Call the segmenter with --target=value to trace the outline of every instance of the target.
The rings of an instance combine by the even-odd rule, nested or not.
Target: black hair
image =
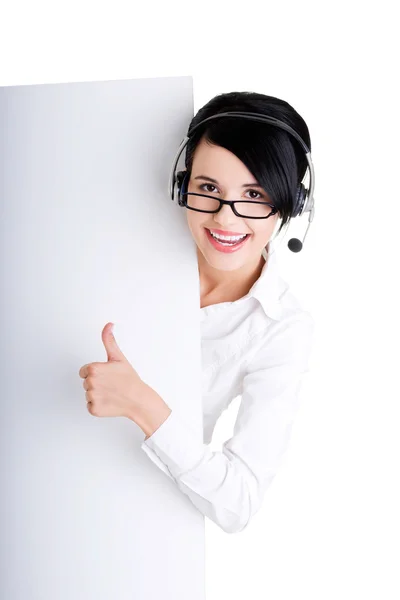
[[[278,233],[291,218],[297,186],[302,181],[308,165],[303,148],[292,134],[271,124],[237,118],[224,117],[219,119],[213,119],[197,128],[190,138],[186,147],[185,164],[187,171],[191,173],[195,149],[203,136],[207,142],[223,147],[237,156],[246,166],[270,197],[282,220]],[[215,96],[196,113],[189,125],[188,136],[193,127],[205,118],[223,112],[236,111],[260,113],[274,117],[286,123],[300,135],[307,147],[311,152],[311,141],[307,125],[304,120],[288,102],[275,97],[253,92],[230,92]]]

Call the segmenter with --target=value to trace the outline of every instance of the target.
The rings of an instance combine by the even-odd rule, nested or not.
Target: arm
[[[154,463],[170,477],[200,511],[229,533],[242,531],[261,506],[264,494],[275,475],[288,445],[292,426],[297,408],[302,376],[308,369],[308,362],[312,343],[313,321],[309,314],[304,312],[289,324],[279,323],[273,338],[267,338],[248,365],[244,379],[241,402],[234,428],[233,436],[223,443],[222,452],[211,451],[208,445],[199,442],[189,426],[181,420],[177,411],[173,410],[157,430],[142,442],[142,448]]]

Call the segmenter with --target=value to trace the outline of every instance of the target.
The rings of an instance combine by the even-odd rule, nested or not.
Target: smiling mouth
[[[217,242],[225,243],[230,245],[234,245],[243,241],[251,235],[249,234],[231,233],[222,235],[207,228],[206,229],[208,234],[212,236]]]
[[[218,249],[226,251],[235,249],[239,249],[247,240],[252,234],[242,234],[225,236],[214,234],[208,228],[204,228],[206,229],[207,236],[212,245],[218,250]]]
[[[222,231],[224,230],[205,228],[213,234],[215,234],[223,237],[226,236],[230,237],[228,236],[236,237],[246,235],[251,235],[247,233],[242,233],[227,231]]]

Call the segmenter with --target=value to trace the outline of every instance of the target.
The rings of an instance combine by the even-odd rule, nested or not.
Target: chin
[[[231,271],[235,271],[239,269],[245,265],[247,261],[240,260],[232,261],[223,261],[215,261],[208,260],[206,259],[209,265],[213,267],[215,269],[221,271],[227,272]]]
[[[247,253],[241,253],[241,252],[230,254],[217,253],[203,246],[199,245],[198,248],[206,262],[212,267],[218,270],[225,271],[233,271],[239,269],[254,258]]]

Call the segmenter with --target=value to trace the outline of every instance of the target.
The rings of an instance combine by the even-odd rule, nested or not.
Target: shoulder
[[[263,325],[260,330],[260,341],[277,338],[283,335],[286,337],[297,336],[306,336],[313,333],[315,326],[315,322],[311,313],[300,299],[293,291],[289,284],[275,268],[274,272],[273,289],[274,295],[270,297],[274,300],[278,309],[273,317],[265,310],[264,313]]]
[[[288,283],[278,275],[278,292],[277,299],[279,307],[278,318],[272,319],[267,314],[263,314],[263,322],[257,335],[252,341],[252,351],[249,355],[248,364],[260,361],[275,365],[291,363],[304,366],[307,362],[313,344],[315,328],[315,322],[313,316],[291,289]]]
[[[309,370],[310,360],[313,344],[314,322],[310,313],[305,310],[299,310],[288,313],[279,320],[269,324],[253,342],[251,350],[247,356],[247,360],[244,366],[244,382],[252,381],[254,376],[259,381],[269,382],[270,386],[281,385],[289,385]]]
[[[313,334],[315,327],[315,322],[311,313],[303,304],[295,294],[290,289],[288,285],[284,290],[280,298],[281,314],[280,319],[276,321],[274,329],[275,334],[286,332],[286,336],[308,336]]]
[[[314,336],[315,324],[314,320],[310,312],[301,308],[284,311],[280,319],[271,323],[261,331],[258,342],[259,348],[266,352],[275,354],[285,352],[288,354],[293,354],[302,350],[310,343]]]
[[[301,319],[312,320],[311,314],[304,305],[300,298],[295,294],[287,280],[282,276],[280,272],[275,271],[275,275],[277,283],[277,293],[280,306],[282,319],[297,317]]]

